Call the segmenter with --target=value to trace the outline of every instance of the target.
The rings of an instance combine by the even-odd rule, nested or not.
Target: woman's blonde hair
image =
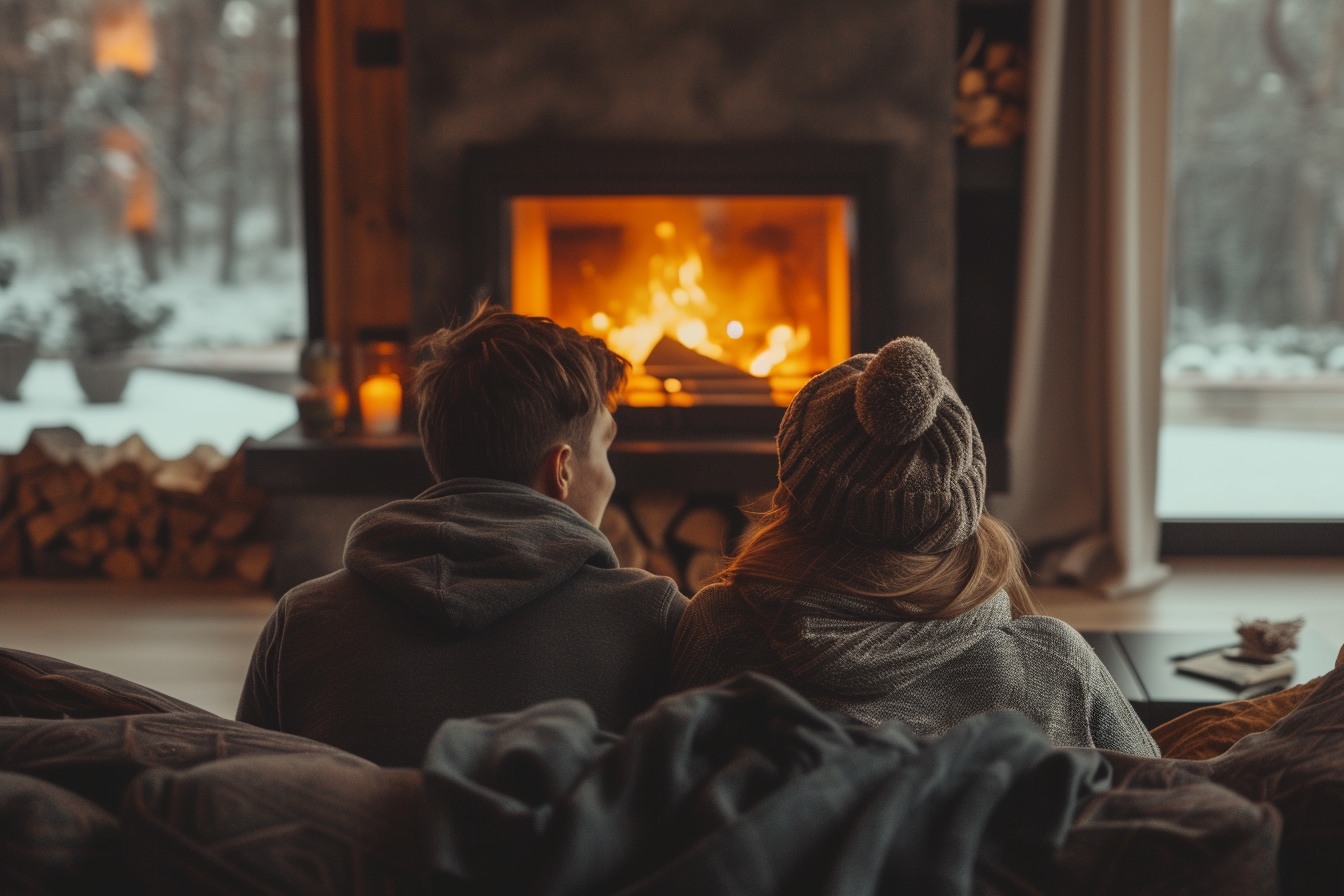
[[[916,554],[863,545],[841,534],[822,533],[791,505],[783,487],[776,492],[772,508],[759,516],[760,527],[714,581],[728,586],[746,578],[772,581],[892,602],[903,616],[913,620],[944,619],[964,614],[1004,589],[1009,597],[1014,617],[1040,613],[1027,587],[1020,543],[1008,525],[983,512],[973,536],[954,548],[935,554]]]

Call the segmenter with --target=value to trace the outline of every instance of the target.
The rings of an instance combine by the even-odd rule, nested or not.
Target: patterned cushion
[[[147,713],[180,712],[206,712],[192,705],[115,676],[42,655],[0,647],[0,716],[54,719],[103,717]]]
[[[30,777],[0,772],[0,893],[17,896],[24,894],[106,894],[127,891],[115,818],[105,810],[59,787]]]
[[[152,768],[185,769],[233,756],[285,753],[322,753],[358,767],[372,767],[371,763],[321,743],[228,720],[206,713],[171,712],[100,718],[55,720],[0,717],[0,770],[29,775],[63,787],[114,812],[119,810],[123,789],[137,774]]]
[[[133,876],[146,892],[169,894],[346,894],[362,896],[429,893],[428,825],[420,770],[388,769],[345,761],[332,755],[246,757],[221,761],[186,771],[154,770],[139,777],[128,790],[122,815],[123,837]]]

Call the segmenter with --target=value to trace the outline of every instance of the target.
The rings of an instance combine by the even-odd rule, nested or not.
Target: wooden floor
[[[270,596],[229,585],[154,583],[126,586],[97,581],[0,580],[0,646],[42,653],[124,677],[231,718],[255,640],[274,604]],[[1046,611],[1081,629],[1147,631],[1231,631],[1238,617],[1306,618],[1308,629],[1315,629],[1334,644],[1344,643],[1344,558],[1182,558],[1173,562],[1174,578],[1153,595],[1108,602],[1082,591],[1043,588],[1036,592]]]
[[[241,688],[255,642],[274,605],[272,597],[231,584],[201,583],[137,583],[132,586],[95,580],[0,580],[0,646],[44,654],[121,676],[231,719],[234,715]]]

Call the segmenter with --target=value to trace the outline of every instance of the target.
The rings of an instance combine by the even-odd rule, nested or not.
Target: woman
[[[674,643],[672,685],[678,689],[714,683],[744,670],[758,670],[787,682],[818,705],[875,725],[897,718],[922,734],[939,735],[969,716],[1000,709],[1017,709],[1039,724],[1057,746],[1099,747],[1146,756],[1159,756],[1156,745],[1090,646],[1066,623],[1036,612],[1023,578],[1020,546],[1009,528],[984,512],[985,454],[974,421],[944,376],[934,352],[920,340],[902,337],[873,355],[858,355],[809,381],[791,403],[779,431],[780,485],[764,524],[722,574],[694,597],[680,622]]]

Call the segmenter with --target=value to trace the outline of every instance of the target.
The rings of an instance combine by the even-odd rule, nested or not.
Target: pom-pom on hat
[[[777,438],[780,481],[803,514],[821,527],[866,544],[915,553],[939,553],[961,544],[974,533],[984,508],[986,460],[979,433],[968,411],[944,376],[933,349],[917,338],[903,337],[887,344],[876,354],[857,355],[810,380],[797,394],[786,412]]]

